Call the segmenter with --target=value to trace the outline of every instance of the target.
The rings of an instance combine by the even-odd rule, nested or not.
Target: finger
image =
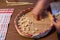
[[[33,16],[36,20],[40,20],[41,19],[41,15],[37,13],[35,13],[37,14],[33,13]]]
[[[60,19],[55,20],[58,22],[59,21],[60,23]]]
[[[37,15],[33,14],[33,16],[36,20],[37,19]]]
[[[56,22],[54,21],[51,22],[55,25],[56,25]]]

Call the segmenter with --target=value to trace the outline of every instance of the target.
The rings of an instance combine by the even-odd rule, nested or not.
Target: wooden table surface
[[[15,9],[11,18],[8,30],[6,38],[6,40],[35,40],[33,39],[25,38],[19,35],[16,30],[14,24],[14,20],[16,16],[20,11],[30,7],[33,7],[33,5],[30,5],[20,6],[8,7],[10,6],[7,7],[5,2],[0,2],[0,8],[14,8]],[[41,38],[37,40],[58,40],[57,34],[56,31],[52,30],[52,32],[50,32],[50,34],[42,38]]]

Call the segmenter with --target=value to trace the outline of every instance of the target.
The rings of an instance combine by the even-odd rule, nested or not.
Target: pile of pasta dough
[[[49,15],[45,18],[40,20],[39,21],[34,18],[32,13],[26,13],[26,14],[20,17],[19,18],[18,23],[19,29],[20,29],[22,34],[26,35],[35,36],[43,33],[51,28],[50,26],[52,22],[50,14],[47,14]]]

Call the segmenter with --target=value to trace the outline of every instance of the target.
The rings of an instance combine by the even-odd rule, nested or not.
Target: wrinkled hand
[[[53,20],[53,24],[54,24],[56,29],[58,30],[56,31],[60,31],[60,19],[57,19],[55,23]]]
[[[35,18],[38,19],[40,17],[41,20],[41,15],[39,15],[43,13],[41,12],[43,12],[48,8],[51,1],[52,0],[39,0],[34,8],[33,7],[32,13],[33,13]]]

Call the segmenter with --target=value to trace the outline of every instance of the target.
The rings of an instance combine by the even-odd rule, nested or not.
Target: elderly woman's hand
[[[60,19],[57,19],[55,23],[53,20],[53,24],[54,24],[57,31],[60,32]]]
[[[41,19],[41,15],[40,14],[46,10],[44,9],[47,9],[48,8],[50,3],[52,0],[38,0],[37,4],[36,5],[33,9],[32,12],[36,19],[40,17]]]

